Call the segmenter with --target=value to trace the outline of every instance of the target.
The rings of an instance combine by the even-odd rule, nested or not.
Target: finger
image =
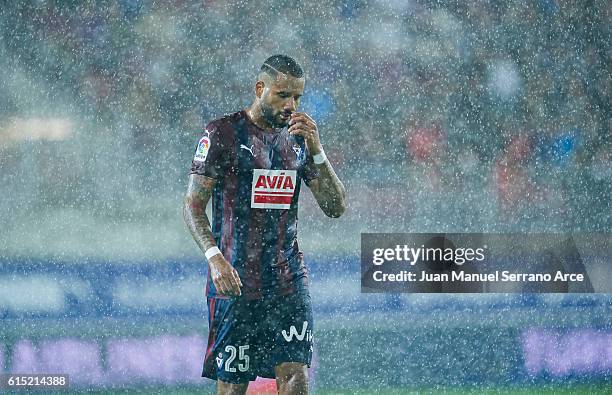
[[[306,124],[313,123],[311,120],[303,116],[296,116],[291,118],[289,123],[291,124],[295,124],[296,123],[301,122]]]
[[[223,281],[225,292],[223,292],[227,295],[231,295],[234,294],[233,287],[233,286],[230,279],[226,278],[228,277],[226,276],[223,277]]]
[[[312,120],[312,119],[307,113],[303,112],[294,112],[290,115],[293,117],[298,117]]]
[[[226,272],[224,276],[224,283],[226,287],[227,293],[228,294],[233,295],[238,294],[239,288],[234,278],[233,273],[229,272]]]
[[[308,126],[305,123],[299,122],[291,125],[290,126],[288,130],[291,131],[292,129],[299,128],[305,128]]]
[[[316,125],[316,123],[312,117],[306,113],[301,113],[305,119],[309,122],[311,122],[311,123]]]
[[[241,281],[240,277],[237,271],[236,270],[232,270],[234,271],[232,272],[235,278],[236,279],[239,286],[240,287],[244,286],[243,285]]]
[[[213,283],[218,292],[223,295],[226,293],[227,289],[227,288],[223,280],[222,281],[222,277],[220,277],[216,279],[213,279]]]
[[[301,136],[305,138],[308,137],[309,132],[302,130],[304,129],[295,129],[291,131],[290,130],[290,135],[296,135]]]
[[[302,121],[306,121],[307,119],[302,115],[298,113],[293,113],[290,117],[290,122],[296,122],[300,120]]]
[[[294,121],[302,121],[312,125],[316,126],[316,123],[308,114],[304,113],[293,113],[296,115],[292,115],[291,120]]]
[[[291,131],[295,129],[302,129],[310,133],[314,132],[316,131],[316,127],[307,123],[301,122],[300,122],[289,126],[288,130]]]
[[[288,130],[291,131],[298,129],[302,130],[308,133],[314,133],[316,130],[316,128],[311,125],[310,125],[303,123],[299,123],[297,124],[291,125]]]
[[[241,293],[240,286],[241,286],[239,278],[237,274],[233,271],[230,272],[225,274],[224,279],[228,293],[234,295],[240,295]]]
[[[297,124],[289,127],[288,131],[300,130],[304,130],[307,129],[303,126],[305,125],[297,125]]]
[[[232,278],[231,285],[231,291],[233,295],[239,296],[241,295],[241,291],[240,287],[235,279]]]

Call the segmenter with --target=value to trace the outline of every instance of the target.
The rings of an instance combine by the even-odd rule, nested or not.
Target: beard
[[[284,120],[280,117],[285,113],[282,111],[275,111],[272,107],[265,103],[261,103],[261,108],[262,118],[270,125],[275,128],[282,128],[288,126],[289,119]]]

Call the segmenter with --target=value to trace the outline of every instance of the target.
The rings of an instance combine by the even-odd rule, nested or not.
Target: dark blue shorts
[[[242,298],[223,299],[219,298],[208,298],[209,318],[209,337],[202,376],[215,380],[237,384],[255,380],[257,376],[269,378],[275,378],[274,367],[283,362],[296,362],[310,366],[312,357],[313,333],[313,319],[310,296],[307,292],[303,292],[260,300],[247,301]]]

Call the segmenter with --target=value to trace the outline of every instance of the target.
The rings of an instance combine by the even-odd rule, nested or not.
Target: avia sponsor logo
[[[284,339],[288,342],[292,342],[294,337],[299,341],[303,341],[305,338],[307,342],[312,342],[313,338],[312,330],[307,329],[308,325],[308,321],[304,321],[303,323],[301,332],[299,334],[295,326],[291,325],[290,329],[288,334],[286,330],[282,330],[282,335]]]
[[[254,169],[253,174],[251,200],[251,208],[276,209],[289,209],[295,190],[297,175],[297,170],[281,170],[259,169]]]

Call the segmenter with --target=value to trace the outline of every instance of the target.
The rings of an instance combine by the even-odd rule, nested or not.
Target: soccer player
[[[207,286],[209,337],[202,376],[217,380],[217,394],[245,394],[249,382],[258,376],[276,378],[279,394],[308,394],[308,369],[312,358],[313,321],[308,284],[308,272],[297,241],[298,198],[303,181],[310,189],[323,212],[330,217],[340,217],[346,209],[345,190],[326,157],[321,144],[316,123],[309,115],[296,111],[305,85],[303,71],[293,58],[276,54],[264,61],[254,87],[255,99],[249,108],[208,123],[199,141],[192,164],[184,207],[184,218],[196,242],[208,259],[209,275]],[[212,197],[212,221],[208,217],[205,208]]]

